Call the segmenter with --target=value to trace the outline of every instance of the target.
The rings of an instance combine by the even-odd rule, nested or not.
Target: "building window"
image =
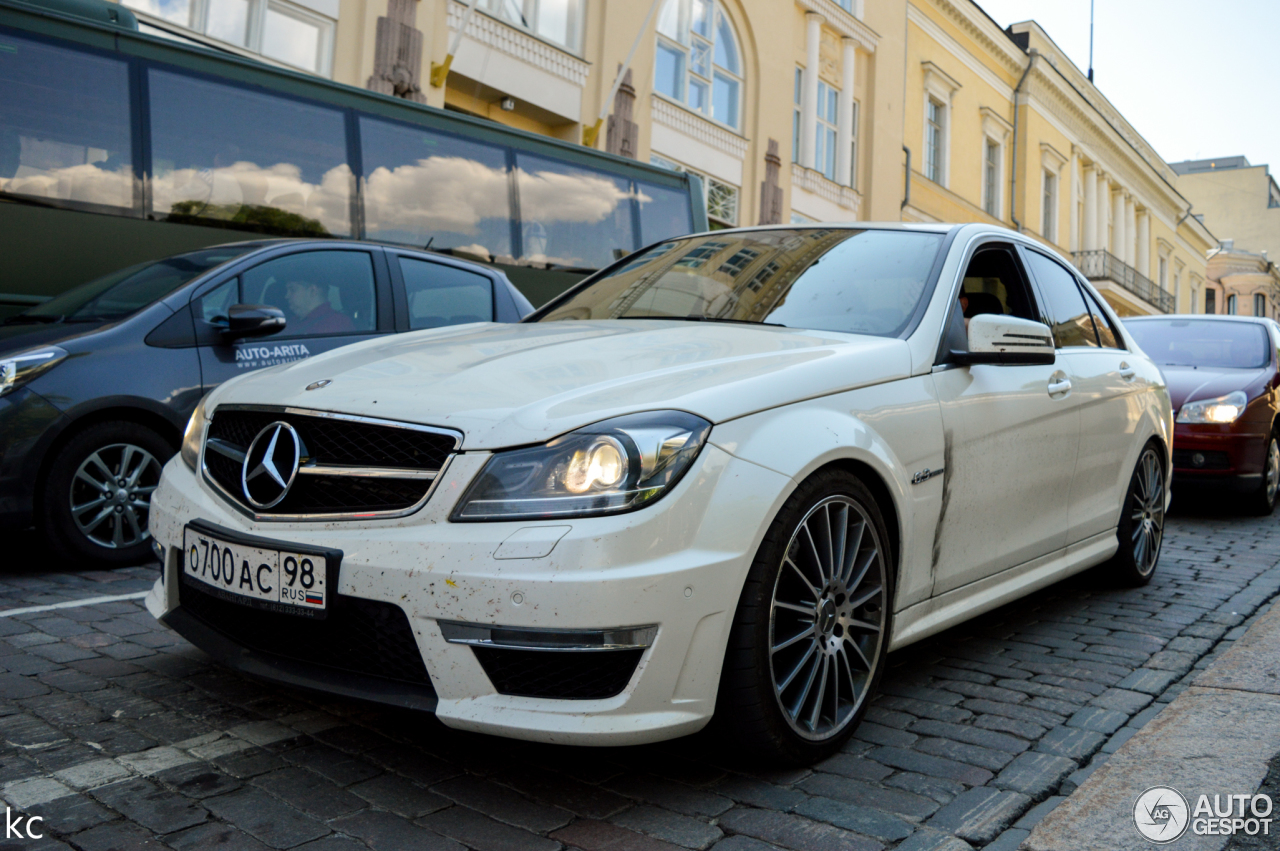
[[[793,133],[792,146],[792,162],[799,162],[799,157],[801,142],[802,101],[803,93],[803,69],[798,67],[795,70],[794,87]]]
[[[1187,312],[1193,314],[1197,312],[1197,308],[1199,296],[1198,288],[1193,286],[1190,290],[1190,295],[1189,308]]]
[[[993,217],[999,218],[999,179],[1001,146],[996,142],[988,138],[985,142],[984,173],[984,210]]]
[[[1266,317],[1266,300],[1265,295],[1261,293],[1254,294],[1253,313],[1254,317]]]
[[[1161,290],[1168,290],[1167,282],[1168,264],[1168,259],[1163,256],[1159,258],[1158,267],[1158,284]]]
[[[732,25],[722,9],[710,0],[667,0],[659,17],[655,87],[658,92],[682,103],[716,121],[737,130],[740,125],[740,107],[743,85],[742,66]]]
[[[818,220],[793,210],[790,217],[790,224],[807,224],[816,223]]]
[[[1043,174],[1043,187],[1042,234],[1049,242],[1056,242],[1057,182],[1057,175],[1050,171],[1045,170]]]
[[[851,112],[850,160],[849,187],[857,189],[858,159],[858,147],[857,142],[858,136],[859,104],[855,101],[849,101]]]
[[[839,100],[840,91],[821,81],[818,86],[815,168],[829,180],[835,180],[836,158],[836,146]]]
[[[280,0],[123,0],[124,5],[157,18],[165,20],[217,40],[310,72],[328,76],[332,62],[334,21],[303,8]]]
[[[1216,311],[1216,290],[1212,289],[1206,289],[1205,294],[1205,314],[1214,314]]]
[[[1226,299],[1226,311],[1227,315],[1237,315],[1237,296],[1234,294],[1229,294]]]
[[[706,206],[710,229],[714,230],[737,226],[738,221],[739,189],[706,174],[690,168],[654,152],[650,157],[650,164],[680,172],[686,172],[698,175],[702,180],[704,187]]]
[[[491,13],[516,26],[529,31],[540,37],[574,52],[579,50],[583,8],[582,0],[484,0],[484,5]]]
[[[945,106],[940,102],[930,97],[927,101],[926,108],[925,171],[926,178],[938,183],[943,183],[943,173]]]

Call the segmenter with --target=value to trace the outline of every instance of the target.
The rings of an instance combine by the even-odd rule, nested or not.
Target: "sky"
[[[1244,154],[1253,165],[1269,164],[1273,175],[1280,175],[1280,113],[1274,96],[1280,89],[1280,52],[1275,41],[1280,33],[1280,0],[1095,0],[1093,61],[1095,85],[1167,162]],[[1089,67],[1090,0],[976,0],[1000,26],[1033,19],[1083,72]]]

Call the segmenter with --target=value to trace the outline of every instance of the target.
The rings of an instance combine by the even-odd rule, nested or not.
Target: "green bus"
[[[63,11],[0,0],[0,316],[119,268],[199,247],[268,235],[365,239],[413,246],[496,264],[537,306],[593,271],[655,241],[708,227],[698,178],[492,123],[140,32],[128,9],[98,0],[61,0]]]

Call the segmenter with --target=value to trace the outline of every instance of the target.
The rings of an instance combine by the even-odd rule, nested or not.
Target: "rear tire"
[[[1257,489],[1245,498],[1245,508],[1251,514],[1259,516],[1268,516],[1274,512],[1277,501],[1277,495],[1280,491],[1280,432],[1273,428],[1266,445],[1264,460],[1262,481]]]
[[[791,495],[769,527],[748,573],[731,632],[717,702],[715,724],[732,747],[772,762],[810,764],[837,752],[861,721],[884,668],[892,620],[894,561],[883,517],[874,496],[857,476],[842,470],[826,470],[809,478]]]
[[[1135,587],[1146,585],[1154,574],[1158,561],[1165,520],[1165,498],[1167,486],[1164,458],[1160,446],[1152,440],[1143,448],[1127,489],[1118,525],[1119,550],[1104,567],[1104,574],[1122,586]]]
[[[152,554],[149,521],[150,497],[158,484],[162,466],[174,453],[174,447],[161,435],[146,426],[127,421],[111,421],[93,424],[75,435],[59,449],[46,475],[40,499],[40,528],[56,554],[71,562],[88,561],[106,568],[144,562]]]

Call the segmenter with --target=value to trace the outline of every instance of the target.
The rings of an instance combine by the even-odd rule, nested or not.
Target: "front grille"
[[[1173,464],[1176,469],[1195,470],[1224,470],[1230,468],[1230,459],[1228,453],[1224,451],[1175,449],[1173,453]],[[1197,455],[1202,457],[1200,463],[1195,463]]]
[[[248,607],[214,597],[200,590],[199,586],[185,578],[179,583],[180,602],[184,610],[211,628],[241,646],[260,652],[337,670],[385,679],[430,686],[431,682],[405,612],[394,604],[338,595],[332,595],[327,618],[320,620],[293,616]]]
[[[581,652],[556,652],[484,647],[473,647],[473,652],[498,692],[506,695],[563,699],[598,699],[612,697],[622,692],[629,682],[644,651],[639,649]]]
[[[244,455],[259,432],[277,420],[293,425],[302,443],[302,465],[312,467],[379,468],[383,475],[323,475],[299,473],[285,498],[269,509],[257,512],[261,516],[349,515],[392,514],[407,511],[420,503],[430,490],[432,479],[386,476],[386,470],[438,473],[458,443],[454,434],[420,430],[411,427],[313,415],[283,410],[217,408],[209,425],[207,439]],[[239,505],[248,508],[243,495],[242,462],[206,444],[204,462],[208,475]]]

